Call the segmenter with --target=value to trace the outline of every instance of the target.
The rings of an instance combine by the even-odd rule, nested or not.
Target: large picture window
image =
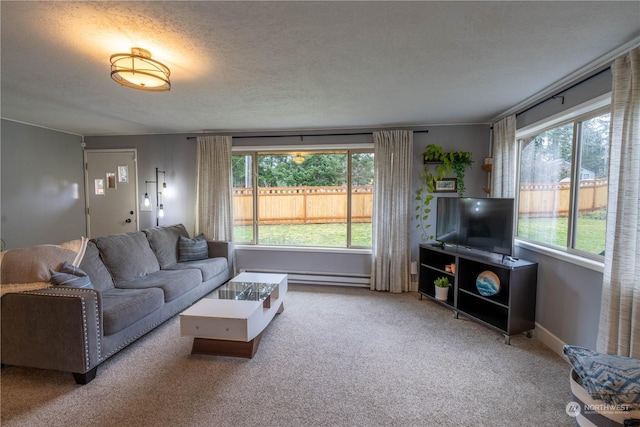
[[[325,247],[371,247],[372,235],[371,221],[373,204],[373,151],[332,150],[330,151],[237,153],[233,155],[232,165],[233,181],[234,237],[235,243],[251,243],[265,245],[308,246]]]
[[[519,238],[597,258],[604,255],[608,190],[609,132],[610,115],[607,107],[546,128],[532,134],[520,135],[519,204],[517,234]]]

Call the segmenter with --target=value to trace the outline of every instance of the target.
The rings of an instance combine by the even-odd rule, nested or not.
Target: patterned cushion
[[[205,236],[201,234],[194,239],[190,239],[180,235],[179,242],[179,262],[185,262],[206,259],[208,256],[208,247]]]
[[[64,262],[59,272],[58,271],[50,270],[51,277],[50,282],[55,285],[77,288],[93,288],[91,280],[84,271],[68,262]]]
[[[640,360],[631,358],[597,353],[583,347],[573,346],[564,346],[563,352],[582,381],[583,385],[592,398],[601,400],[608,404],[617,405],[624,405],[631,410],[640,409]]]

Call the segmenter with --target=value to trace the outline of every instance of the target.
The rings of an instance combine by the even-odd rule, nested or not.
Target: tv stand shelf
[[[537,287],[537,263],[519,259],[504,258],[500,255],[462,249],[444,247],[437,245],[421,244],[419,250],[420,263],[419,278],[419,294],[433,300],[453,310],[454,316],[463,315],[503,334],[506,344],[510,344],[510,336],[525,332],[530,337],[535,325],[536,293]],[[477,275],[485,271],[490,271],[498,277],[500,284],[500,291],[494,296],[484,296],[479,293],[476,284]],[[452,284],[446,301],[436,300],[434,280],[439,277],[448,277]],[[446,265],[456,264],[453,272],[446,271]]]

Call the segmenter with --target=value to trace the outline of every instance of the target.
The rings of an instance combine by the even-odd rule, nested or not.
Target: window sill
[[[584,257],[561,250],[555,249],[519,239],[515,239],[514,244],[515,246],[548,256],[559,260],[573,264],[595,271],[602,273],[604,270],[604,262],[599,261]]]
[[[330,253],[341,254],[353,254],[372,255],[372,249],[360,248],[332,248],[328,247],[284,246],[259,245],[243,244],[239,244],[235,245],[235,250],[263,251],[286,252]]]

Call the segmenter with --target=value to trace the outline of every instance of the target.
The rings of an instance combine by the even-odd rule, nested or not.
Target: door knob
[[[124,221],[127,223],[131,223],[132,222],[131,219],[129,219],[129,218]]]
[[[131,216],[132,215],[134,214],[134,211],[131,211],[129,212]]]

